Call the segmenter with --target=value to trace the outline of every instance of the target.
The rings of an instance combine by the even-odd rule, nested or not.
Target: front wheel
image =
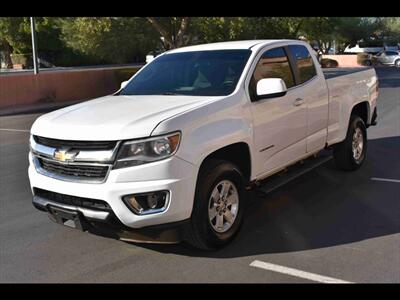
[[[367,147],[367,136],[366,127],[364,121],[358,116],[352,115],[350,119],[349,125],[346,137],[344,141],[334,147],[333,153],[334,161],[336,165],[339,169],[346,170],[355,170],[359,168],[365,160]]]
[[[398,68],[400,68],[400,59],[399,59],[395,61],[395,66]]]
[[[202,168],[199,174],[191,219],[186,229],[185,236],[185,240],[194,247],[206,250],[214,250],[223,246],[229,243],[239,231],[242,222],[244,207],[244,196],[245,192],[244,185],[244,179],[240,170],[233,164],[227,161],[221,160],[209,160]]]

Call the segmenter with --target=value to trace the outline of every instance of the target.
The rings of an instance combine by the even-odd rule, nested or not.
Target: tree
[[[18,52],[21,48],[21,44],[26,44],[26,35],[23,29],[23,26],[21,26],[24,20],[23,18],[3,17],[0,20],[0,50],[3,54],[5,60],[6,68],[12,68],[13,66],[11,56],[12,52]],[[21,43],[21,41],[25,41],[25,43]]]
[[[335,17],[309,17],[303,19],[301,30],[301,34],[305,36],[310,42],[316,42],[318,49],[324,53],[328,53],[332,45],[333,40],[337,37],[337,33],[336,33],[339,22],[339,18]]]
[[[301,29],[303,35],[306,36],[309,41],[314,41],[323,53],[328,53],[332,45],[332,41],[336,41],[337,49],[339,53],[343,52],[347,46],[353,47],[360,41],[367,41],[373,38],[377,39],[382,33],[387,31],[382,24],[384,23],[386,18],[354,17],[311,17],[309,18],[305,18]]]
[[[376,18],[356,17],[342,17],[337,19],[337,26],[335,34],[335,40],[337,41],[338,51],[340,53],[344,51],[347,46],[354,47],[359,41],[364,40],[369,40],[373,36],[374,32],[378,29],[379,25]]]
[[[30,22],[30,17],[2,17],[0,20],[0,45],[1,49],[5,55],[5,60],[11,62],[11,53],[15,56],[21,55],[20,56],[31,61],[32,55],[32,46]],[[56,23],[57,18],[49,17],[35,17],[37,40],[39,52],[39,56],[43,58],[46,54],[65,51],[64,45],[60,39],[60,31]]]
[[[150,51],[162,46],[167,50],[191,44],[250,39],[296,39],[303,36],[309,41],[315,43],[326,54],[335,40],[340,53],[349,45],[354,45],[361,40],[390,41],[400,39],[400,18],[356,17],[145,17],[78,17],[74,18],[46,17],[36,17],[36,27],[39,57],[44,58],[56,65],[69,66],[86,64],[107,63],[124,63],[144,60],[144,56]],[[8,67],[12,67],[13,60],[18,56],[31,58],[32,47],[29,17],[1,17],[0,22],[0,51]]]
[[[196,37],[198,42],[205,43],[209,43],[243,39],[244,37],[245,18],[239,17],[194,17],[192,23],[192,37]]]
[[[260,39],[289,38],[297,38],[303,19],[298,17],[195,17],[193,21],[192,31],[194,36],[198,36],[201,42],[217,42],[233,40]]]
[[[398,17],[386,17],[382,22],[382,26],[384,33],[382,34],[388,38],[395,39],[399,42],[400,38],[400,18]]]
[[[153,50],[159,42],[157,35],[148,24],[146,18],[134,17],[79,17],[75,18],[66,18],[60,19],[59,24],[62,33],[61,36],[67,46],[82,54],[95,58],[98,62],[109,63],[124,63],[143,60],[148,51]]]
[[[187,44],[189,40],[187,36],[190,22],[191,22],[191,17],[184,17],[180,18],[176,17],[162,17],[158,18],[152,17],[147,17],[148,22],[149,22],[162,38],[163,45],[166,50],[181,47]]]
[[[299,37],[300,29],[302,28],[305,18],[297,17],[252,17],[250,18],[245,18],[245,30],[244,35],[249,39],[295,39]]]
[[[4,38],[0,38],[0,55],[1,53],[4,58],[5,66],[5,68],[13,68],[13,65],[11,57],[12,49],[10,45],[6,39]]]

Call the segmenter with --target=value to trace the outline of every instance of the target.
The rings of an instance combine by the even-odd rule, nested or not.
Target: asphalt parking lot
[[[241,282],[246,283],[312,283],[317,282],[400,283],[400,70],[392,68],[381,68],[377,70],[380,80],[380,95],[378,101],[378,126],[368,128],[369,143],[366,163],[356,172],[348,173],[336,170],[331,160],[278,189],[267,196],[255,192],[245,215],[244,226],[234,242],[225,248],[212,253],[202,252],[183,245],[142,245],[123,242],[82,232],[55,224],[43,213],[33,208],[27,172],[28,164],[28,142],[30,126],[39,114],[0,117],[0,282],[95,282],[140,283],[144,282],[205,283]]]

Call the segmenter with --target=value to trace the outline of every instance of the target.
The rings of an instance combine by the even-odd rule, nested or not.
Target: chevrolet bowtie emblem
[[[73,161],[79,152],[77,151],[71,151],[68,149],[56,149],[53,156],[56,160],[64,162],[67,161]]]

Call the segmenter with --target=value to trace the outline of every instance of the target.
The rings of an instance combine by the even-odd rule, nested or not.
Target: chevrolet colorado
[[[294,40],[255,40],[229,42],[191,46],[165,52],[141,69],[114,94],[67,107],[41,116],[32,124],[30,140],[29,173],[34,207],[47,212],[53,221],[90,232],[105,234],[127,241],[170,243],[184,240],[199,248],[212,250],[227,244],[237,234],[242,222],[247,190],[258,186],[260,182],[268,182],[274,174],[320,153],[332,150],[335,165],[342,170],[357,170],[366,158],[367,140],[367,127],[376,124],[377,112],[378,80],[373,68],[334,69],[322,70],[310,46],[305,42]]]

